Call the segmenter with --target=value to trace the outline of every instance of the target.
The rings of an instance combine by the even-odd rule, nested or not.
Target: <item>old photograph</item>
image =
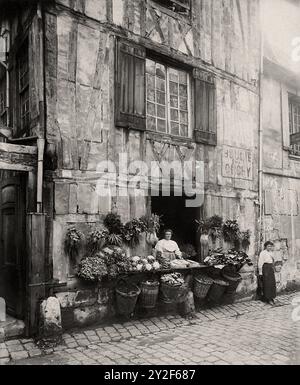
[[[199,381],[200,365],[278,366],[300,365],[300,0],[0,0],[0,365],[7,367],[29,365],[58,366],[99,365],[99,379],[135,383],[162,380]]]

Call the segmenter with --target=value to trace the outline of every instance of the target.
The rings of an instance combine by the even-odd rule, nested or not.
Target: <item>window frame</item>
[[[29,40],[28,35],[19,47],[16,53],[16,78],[15,76],[16,84],[16,90],[17,104],[16,108],[17,112],[16,120],[17,132],[18,136],[20,135],[29,134],[30,128],[30,79],[29,56]],[[21,65],[25,63],[26,67],[26,71],[21,75]],[[28,109],[26,113],[22,114],[23,110],[23,106],[28,102]],[[23,80],[26,76],[26,81],[25,85],[20,83],[22,78]]]
[[[0,64],[1,69],[0,72],[0,85],[1,83],[0,89],[4,88],[2,93],[3,97],[3,109],[0,105],[0,122],[6,126],[8,126],[9,113],[8,108],[9,110],[9,78],[8,63],[8,59],[10,40],[10,35],[7,29],[0,36],[2,40],[2,46],[4,50],[1,54],[3,55],[3,60]],[[2,71],[2,76],[1,74]]]
[[[158,0],[152,0],[149,2],[154,4],[153,5],[160,7],[162,7],[160,8],[167,11],[165,12],[169,12],[172,14],[185,19],[190,20],[192,16],[192,0],[189,0],[189,6],[187,6],[180,0],[168,0],[171,2],[176,6],[176,5],[181,7],[187,10],[187,13],[185,14],[179,12],[175,10],[170,9],[166,3],[165,5],[162,1]]]
[[[156,130],[149,129],[147,125],[148,111],[147,84],[147,69],[145,72],[146,81],[145,87],[146,85],[145,91],[146,97],[145,101],[146,113],[146,128],[147,132],[161,135],[165,135],[181,139],[191,140],[193,137],[194,124],[193,123],[193,96],[192,75],[192,71],[185,67],[159,59],[156,57],[150,55],[146,55],[145,61],[150,60],[161,65],[165,67],[166,79],[165,78],[166,88],[166,106],[166,132],[163,132]],[[188,131],[187,136],[180,135],[180,121],[178,122],[179,126],[179,135],[173,134],[171,131],[171,116],[170,93],[170,71],[171,69],[187,73],[187,106],[188,122],[187,127]],[[155,117],[157,120],[157,113]],[[180,111],[179,107],[178,109],[179,113]],[[157,104],[155,101],[155,105]],[[156,82],[156,75],[155,80]],[[156,93],[156,87],[155,90]]]
[[[300,97],[289,93],[288,96],[288,111],[289,125],[288,123],[289,131],[289,151],[292,156],[300,157],[300,115],[298,115],[299,117],[299,131],[295,132],[295,120],[294,109],[296,104],[299,109],[300,109]],[[292,136],[295,135],[299,136],[299,144],[292,144]]]

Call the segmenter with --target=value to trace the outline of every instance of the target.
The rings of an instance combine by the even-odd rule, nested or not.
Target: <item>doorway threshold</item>
[[[23,336],[25,331],[25,325],[24,321],[20,320],[19,320],[8,315],[6,315],[6,321],[2,322],[0,322],[0,343],[11,339],[18,338]]]

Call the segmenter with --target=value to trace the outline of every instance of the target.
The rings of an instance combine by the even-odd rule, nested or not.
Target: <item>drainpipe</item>
[[[264,241],[263,210],[264,210],[263,197],[264,180],[263,157],[263,89],[264,67],[264,36],[263,29],[262,12],[262,8],[260,11],[260,27],[261,31],[260,42],[260,54],[259,89],[259,168],[258,172],[259,184],[259,222],[260,226],[259,233],[259,244],[261,248]]]
[[[43,171],[44,161],[45,139],[45,110],[44,106],[45,96],[44,98],[45,93],[44,64],[45,64],[44,57],[44,44],[43,21],[42,4],[38,1],[37,8],[38,26],[39,42],[40,46],[39,48],[40,54],[40,58],[39,62],[41,66],[41,72],[40,76],[41,80],[39,92],[39,99],[40,121],[40,129],[43,133],[43,138],[38,138],[37,141],[38,157],[37,180],[37,213],[43,213]]]

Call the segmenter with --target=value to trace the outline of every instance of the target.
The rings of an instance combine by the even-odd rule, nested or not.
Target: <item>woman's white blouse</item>
[[[269,252],[266,250],[265,250],[260,253],[258,261],[258,267],[259,275],[262,275],[263,273],[263,265],[266,263],[271,263],[271,265],[274,261],[273,254]]]
[[[176,256],[180,258],[182,255],[177,243],[176,242],[172,240],[167,240],[163,239],[157,242],[155,249],[156,251],[165,252],[165,251],[175,253]]]

